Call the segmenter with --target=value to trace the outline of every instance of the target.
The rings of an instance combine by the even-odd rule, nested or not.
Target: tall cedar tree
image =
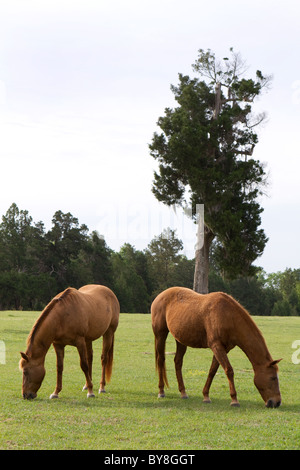
[[[209,248],[215,238],[215,256],[222,271],[227,278],[233,278],[241,274],[248,275],[253,271],[252,262],[262,254],[267,241],[264,231],[259,227],[261,223],[260,215],[263,210],[256,200],[267,180],[263,165],[253,158],[253,151],[259,139],[253,129],[265,119],[265,113],[253,116],[251,106],[255,99],[270,82],[271,77],[265,77],[257,70],[255,80],[242,78],[247,68],[239,55],[230,48],[230,58],[218,61],[210,50],[206,52],[200,48],[198,58],[193,66],[193,70],[200,75],[200,79],[179,74],[179,85],[170,87],[179,106],[174,109],[166,108],[164,116],[159,118],[157,123],[163,133],[154,133],[149,153],[159,162],[158,172],[155,172],[152,190],[157,199],[168,205],[187,205],[193,208],[194,219],[197,204],[204,204],[204,241],[202,247],[196,250],[195,261],[194,290],[201,293],[208,293]]]

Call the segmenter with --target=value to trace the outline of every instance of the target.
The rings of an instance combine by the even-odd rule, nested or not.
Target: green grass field
[[[5,364],[0,363],[0,449],[72,449],[143,450],[260,449],[300,449],[300,365],[292,364],[292,342],[300,339],[300,317],[254,317],[255,321],[261,329],[274,359],[284,358],[279,365],[282,406],[276,409],[267,409],[253,383],[253,371],[247,357],[238,349],[231,351],[229,356],[235,372],[235,382],[241,407],[231,408],[227,378],[221,368],[211,387],[211,405],[202,403],[202,390],[210,364],[212,355],[211,351],[189,349],[185,355],[183,372],[189,400],[181,400],[178,392],[173,363],[175,347],[174,339],[169,335],[167,346],[167,366],[170,388],[166,390],[166,399],[157,399],[157,378],[154,365],[154,342],[150,315],[130,314],[121,314],[115,341],[115,355],[112,379],[106,393],[89,400],[81,390],[85,380],[80,368],[77,350],[71,347],[66,348],[63,389],[58,400],[49,400],[49,396],[54,390],[56,378],[55,352],[51,346],[46,358],[46,376],[35,400],[31,401],[23,400],[21,396],[22,375],[18,369],[19,351],[24,351],[27,336],[39,312],[0,312],[0,340],[5,341],[6,351]],[[94,342],[94,367],[93,374],[94,390],[98,390],[100,375],[100,359],[102,340]]]

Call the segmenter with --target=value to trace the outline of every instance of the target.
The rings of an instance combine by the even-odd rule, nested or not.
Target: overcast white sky
[[[144,249],[153,237],[169,226],[178,229],[177,234],[184,241],[186,255],[192,256],[196,237],[196,228],[188,219],[158,203],[150,191],[155,163],[148,150],[158,117],[163,115],[165,107],[174,105],[170,84],[178,83],[178,72],[193,75],[191,67],[197,57],[197,50],[210,48],[220,58],[226,56],[231,46],[242,54],[249,66],[248,75],[252,76],[258,68],[264,73],[274,75],[272,89],[260,99],[256,106],[257,111],[267,111],[269,120],[260,131],[255,156],[266,163],[270,178],[269,195],[260,201],[265,210],[262,216],[262,225],[269,239],[264,255],[255,262],[269,272],[300,267],[299,177],[300,163],[299,129],[300,107],[300,63],[299,59],[300,3],[296,0],[206,1],[186,0],[0,0],[0,217],[14,201],[19,208],[28,210],[35,222],[42,220],[49,229],[55,210],[69,211],[92,230],[98,230],[112,249],[118,250],[123,243],[129,242],[139,249]]]

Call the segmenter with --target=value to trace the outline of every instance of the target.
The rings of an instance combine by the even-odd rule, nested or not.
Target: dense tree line
[[[160,291],[175,285],[193,288],[195,262],[182,255],[183,243],[177,239],[175,231],[168,229],[153,239],[144,250],[138,250],[126,242],[117,253],[108,247],[104,238],[95,231],[89,233],[88,226],[79,224],[78,219],[71,214],[58,211],[53,216],[51,229],[46,231],[43,222],[34,223],[27,210],[19,210],[16,204],[12,204],[2,219],[0,226],[0,309],[40,310],[59,292],[70,286],[78,288],[87,283],[98,283],[110,287],[116,294],[120,302],[122,312],[145,313],[150,311],[151,302]],[[267,274],[259,268],[250,278],[239,277],[234,280],[225,280],[212,247],[209,280],[209,291],[226,291],[236,298],[254,315],[300,315],[300,270],[287,269],[284,273]]]

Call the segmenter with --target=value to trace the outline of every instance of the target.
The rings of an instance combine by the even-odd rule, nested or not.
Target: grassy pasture
[[[253,383],[253,371],[247,357],[238,349],[231,351],[229,356],[235,372],[235,381],[241,408],[230,408],[229,388],[224,372],[220,369],[211,387],[211,405],[203,404],[201,391],[205,381],[212,357],[211,351],[189,349],[185,355],[183,372],[189,399],[181,401],[177,386],[173,362],[176,343],[169,334],[167,345],[167,368],[170,387],[164,399],[157,399],[157,378],[154,366],[154,343],[150,315],[122,314],[116,336],[114,368],[111,382],[107,387],[107,393],[88,400],[81,390],[85,380],[80,368],[77,350],[71,347],[66,348],[63,389],[58,400],[49,400],[49,395],[54,391],[56,376],[55,352],[51,346],[46,358],[46,376],[36,399],[32,401],[23,400],[21,396],[21,374],[18,369],[19,351],[25,350],[26,338],[39,312],[23,312],[9,311],[0,313],[0,339],[6,343],[6,364],[0,363],[0,449],[68,449],[143,450],[262,449],[300,449],[300,366],[292,363],[292,342],[300,338],[300,317],[254,317],[255,321],[262,331],[274,359],[282,357],[279,377],[283,403],[279,409],[266,409]],[[94,368],[93,372],[94,390],[98,390],[100,375],[100,358],[102,342],[98,340],[94,345]]]

